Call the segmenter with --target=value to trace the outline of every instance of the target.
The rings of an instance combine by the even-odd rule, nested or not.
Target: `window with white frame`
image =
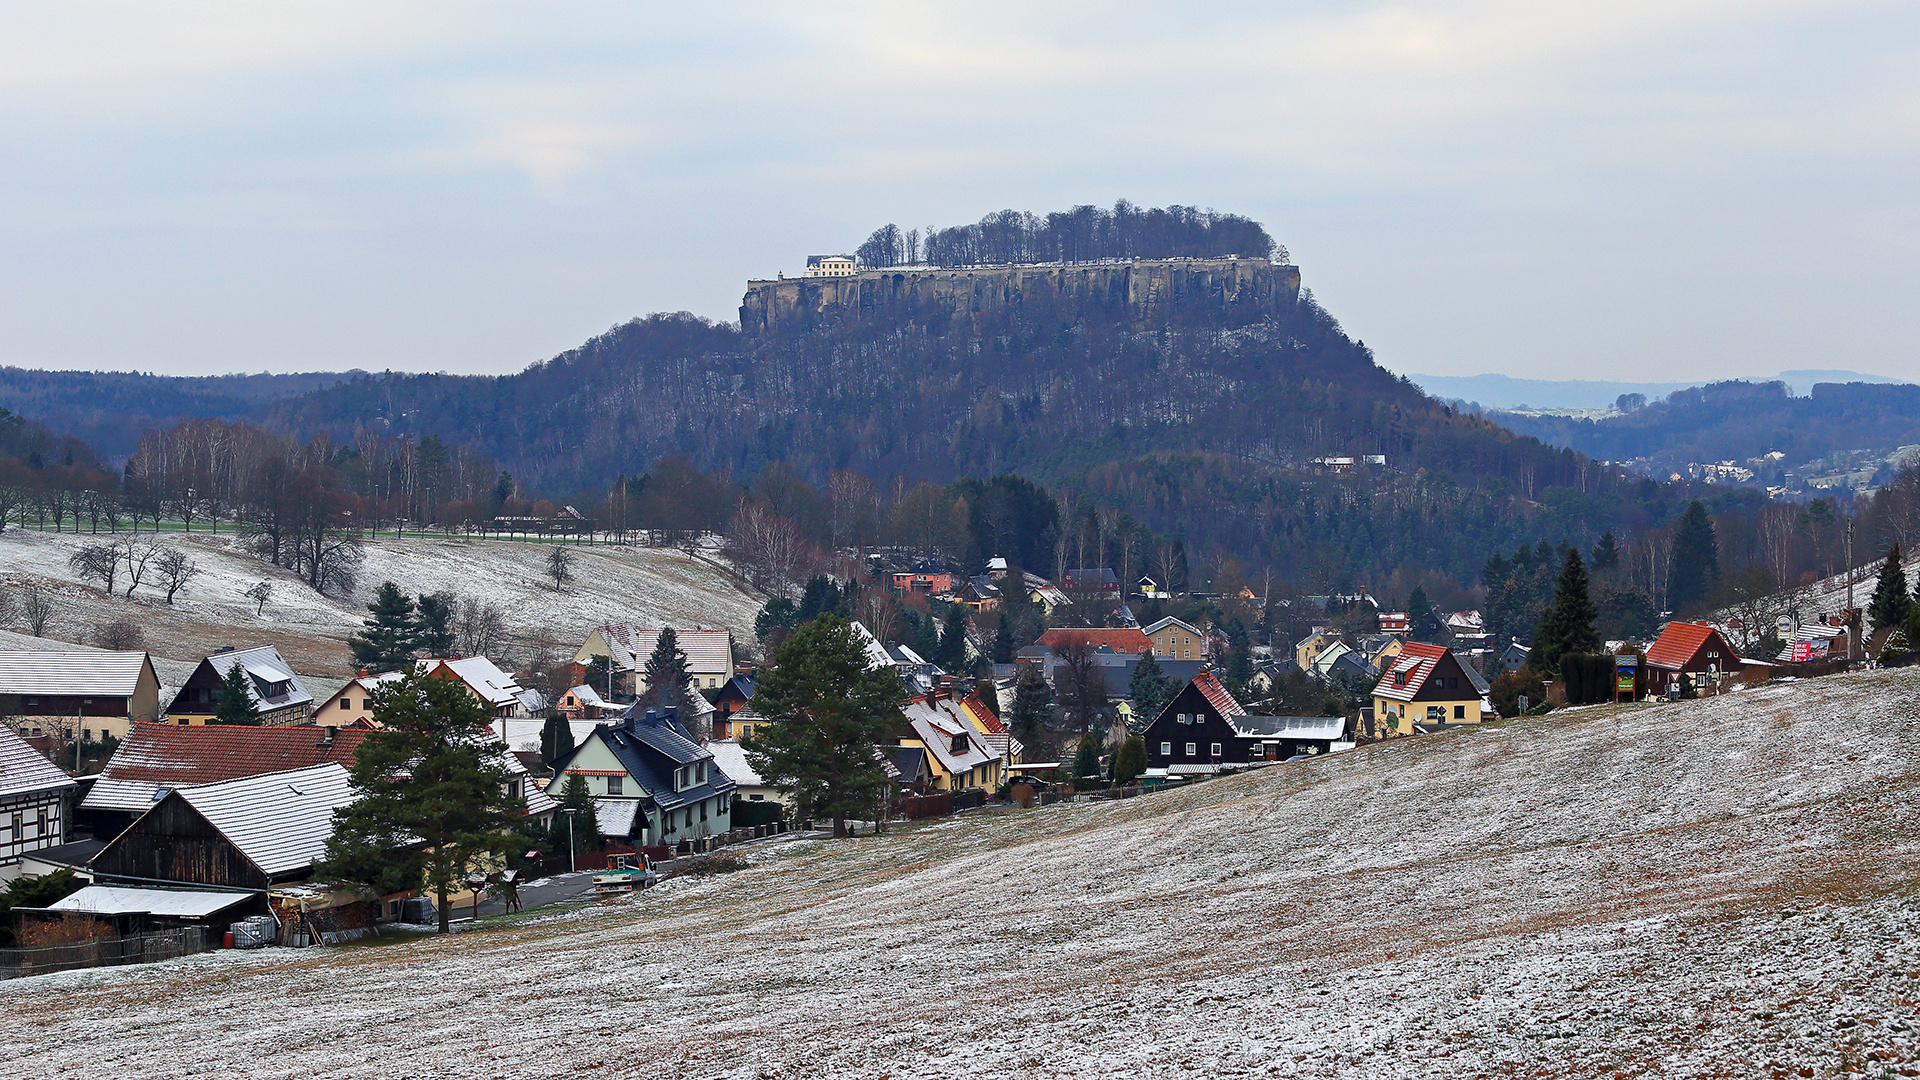
[[[1185,756],[1192,757],[1197,755],[1197,744],[1192,742],[1185,743]]]
[[[1222,752],[1222,743],[1215,742],[1211,744],[1210,754],[1214,757],[1219,757]]]
[[[1163,756],[1172,756],[1172,742],[1163,741],[1160,746],[1160,754]]]

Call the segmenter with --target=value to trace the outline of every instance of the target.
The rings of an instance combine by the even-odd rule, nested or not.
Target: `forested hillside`
[[[35,418],[57,435],[82,438],[104,457],[123,459],[132,453],[142,430],[188,418],[242,420],[263,404],[335,384],[350,376],[336,373],[269,374],[181,377],[122,372],[47,371],[0,366],[0,404],[14,413]]]
[[[1858,449],[1891,449],[1920,442],[1920,386],[1865,383],[1819,383],[1807,397],[1793,396],[1783,382],[1730,381],[1680,390],[1645,407],[1598,421],[1565,417],[1500,414],[1499,420],[1516,430],[1609,461],[1644,457],[1668,467],[1689,462],[1744,461],[1777,450],[1789,467],[1839,452]]]

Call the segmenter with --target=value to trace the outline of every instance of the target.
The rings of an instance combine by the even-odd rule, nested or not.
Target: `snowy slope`
[[[1831,1076],[1842,1063],[1874,1076],[1915,1060],[1920,947],[1915,937],[1917,672],[1864,673],[1673,705],[1586,710],[1389,744],[1119,804],[985,812],[887,837],[769,847],[748,871],[706,880],[682,879],[632,899],[474,936],[302,953],[225,953],[152,967],[61,974],[0,985],[0,1014],[19,1075],[77,1077],[217,1075],[259,1077],[646,1075],[702,1077],[901,1076]]]
[[[167,607],[160,593],[144,584],[128,599],[123,580],[112,598],[75,576],[66,563],[75,550],[110,537],[9,528],[0,534],[0,586],[17,587],[34,582],[54,591],[61,606],[49,635],[71,641],[85,641],[92,627],[117,617],[140,623],[150,652],[191,661],[223,645],[275,644],[302,673],[350,675],[344,640],[365,616],[365,603],[382,581],[391,580],[411,594],[444,590],[498,604],[506,616],[511,637],[521,644],[543,635],[576,644],[592,626],[615,618],[685,626],[728,627],[749,640],[761,599],[747,594],[712,567],[675,550],[604,547],[574,548],[576,582],[556,591],[543,571],[549,548],[508,541],[393,539],[367,542],[356,596],[349,601],[317,594],[296,577],[239,551],[233,536],[164,534],[161,543],[186,549],[203,571]],[[258,616],[244,591],[263,579],[273,582],[272,597]],[[17,617],[8,630],[25,629]]]

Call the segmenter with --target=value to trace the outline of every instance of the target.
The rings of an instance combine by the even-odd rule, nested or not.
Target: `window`
[[[344,697],[340,699],[339,705],[342,710],[350,710],[352,707],[352,699],[350,698]]]
[[[1210,755],[1214,757],[1219,757],[1222,753],[1222,744],[1214,741],[1211,745]]]
[[[23,827],[23,815],[19,813],[14,813],[11,817],[11,827],[10,840],[17,842],[22,839]]]
[[[1172,743],[1163,741],[1160,745],[1160,754],[1163,756],[1171,756],[1172,752]]]
[[[37,833],[42,836],[46,835],[48,831],[48,811],[44,808],[40,808],[38,812],[37,829]]]
[[[1459,719],[1465,719],[1465,705],[1454,705],[1454,718]]]
[[[764,796],[761,794],[753,794],[749,796],[749,801],[764,801]]]
[[[1185,744],[1185,756],[1192,757],[1197,755],[1197,743],[1189,742]]]
[[[1458,689],[1458,677],[1448,677],[1446,681],[1447,687],[1449,689]]]
[[[700,818],[704,823],[708,818],[708,806],[707,802],[703,800],[700,805]]]
[[[610,795],[619,795],[623,794],[623,785],[624,777],[620,776],[611,776],[607,778],[607,793]]]

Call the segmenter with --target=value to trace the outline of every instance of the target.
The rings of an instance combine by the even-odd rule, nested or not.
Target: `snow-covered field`
[[[485,933],[302,952],[223,953],[145,968],[67,973],[0,985],[0,1056],[15,1076],[514,1077],[564,1074],[697,1077],[1246,1076],[1907,1076],[1920,1051],[1915,828],[1920,672],[1893,671],[1829,678],[1676,705],[1594,709],[1387,744],[1120,804],[980,812],[888,837],[778,845],[756,854],[752,868]]]
[[[60,602],[50,636],[84,642],[94,626],[119,617],[140,623],[149,650],[160,656],[192,661],[223,645],[275,644],[302,673],[351,675],[344,640],[366,615],[364,604],[382,582],[390,579],[410,594],[443,590],[497,604],[505,615],[510,637],[521,645],[545,635],[575,645],[593,625],[622,618],[653,625],[728,627],[749,640],[761,599],[747,594],[710,566],[675,550],[596,546],[574,548],[576,581],[556,591],[545,573],[547,547],[520,542],[416,539],[368,541],[356,596],[348,600],[319,595],[296,577],[239,551],[232,536],[164,534],[159,542],[187,550],[202,571],[167,607],[161,593],[144,584],[128,599],[123,578],[112,598],[76,577],[67,562],[80,547],[112,538],[8,528],[0,534],[0,587],[16,588],[35,582],[53,591]],[[265,579],[273,584],[272,596],[258,615],[245,590]],[[18,616],[6,629],[25,630]]]

